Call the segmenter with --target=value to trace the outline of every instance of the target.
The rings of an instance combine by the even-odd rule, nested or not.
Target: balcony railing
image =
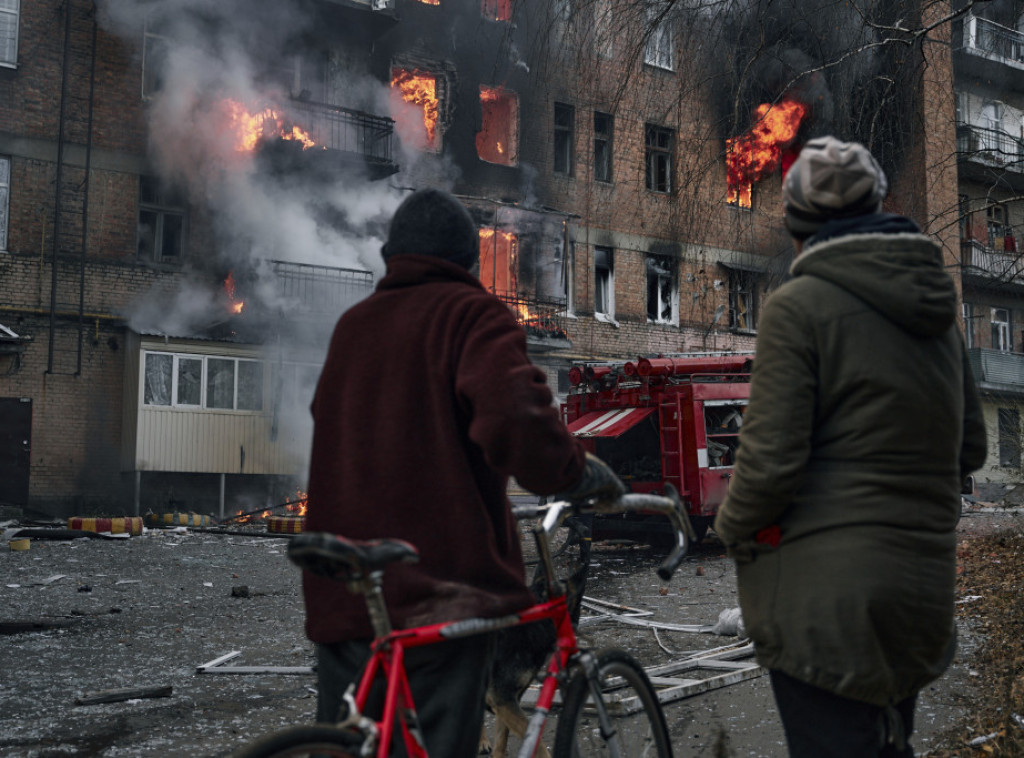
[[[1001,386],[1010,389],[1024,389],[1024,355],[1020,354],[984,348],[970,348],[967,352],[974,378],[980,385]]]
[[[992,21],[969,14],[964,21],[964,47],[1009,62],[1024,64],[1024,34],[1015,30]]]
[[[278,295],[296,309],[308,314],[338,314],[371,293],[374,286],[373,276],[370,272],[336,267],[271,260],[270,264],[275,274]]]
[[[963,266],[973,268],[990,277],[1006,281],[1016,281],[1024,283],[1024,255],[1018,252],[994,250],[975,240],[962,240],[961,245],[961,261]]]
[[[499,294],[498,296],[510,309],[515,317],[518,324],[524,328],[528,337],[567,340],[568,336],[566,330],[566,304],[549,301],[543,301],[510,294]]]
[[[1000,130],[987,128],[962,123],[957,125],[957,151],[963,158],[1014,171],[1024,173],[1024,141]]]
[[[393,147],[394,121],[387,117],[373,115],[337,106],[303,101],[293,101],[291,105],[302,128],[306,130],[317,147],[360,155],[370,163],[393,164]]]

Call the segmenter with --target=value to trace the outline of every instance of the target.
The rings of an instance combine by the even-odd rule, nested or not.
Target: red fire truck
[[[646,358],[620,363],[591,363],[573,366],[568,374],[572,388],[561,410],[569,431],[583,440],[589,450],[608,463],[634,492],[662,492],[668,483],[678,490],[689,515],[697,542],[704,536],[724,498],[732,472],[743,415],[749,396],[752,353],[698,353]],[[656,543],[668,533],[668,525],[661,516],[599,517],[593,524],[594,539],[627,538]]]

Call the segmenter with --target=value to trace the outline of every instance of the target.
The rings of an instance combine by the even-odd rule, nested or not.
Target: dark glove
[[[614,501],[627,492],[627,488],[609,466],[596,456],[587,452],[584,471],[580,479],[572,488],[557,495],[557,499],[575,502],[593,498],[599,501]]]

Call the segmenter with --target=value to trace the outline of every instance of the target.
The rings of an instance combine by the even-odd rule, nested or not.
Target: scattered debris
[[[75,705],[91,705],[105,703],[121,702],[130,700],[152,698],[167,697],[171,695],[173,689],[171,685],[161,685],[163,686],[133,687],[105,690],[84,694],[75,699]]]
[[[228,666],[222,665],[240,656],[242,651],[233,651],[197,667],[197,673],[230,674],[314,674],[314,668],[309,666]]]

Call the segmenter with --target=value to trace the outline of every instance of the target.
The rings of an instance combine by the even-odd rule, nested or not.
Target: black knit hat
[[[423,189],[413,193],[400,204],[391,220],[388,239],[381,251],[385,261],[393,255],[412,254],[438,257],[455,263],[469,270],[479,261],[479,235],[477,227],[465,206],[451,194],[437,189]]]

